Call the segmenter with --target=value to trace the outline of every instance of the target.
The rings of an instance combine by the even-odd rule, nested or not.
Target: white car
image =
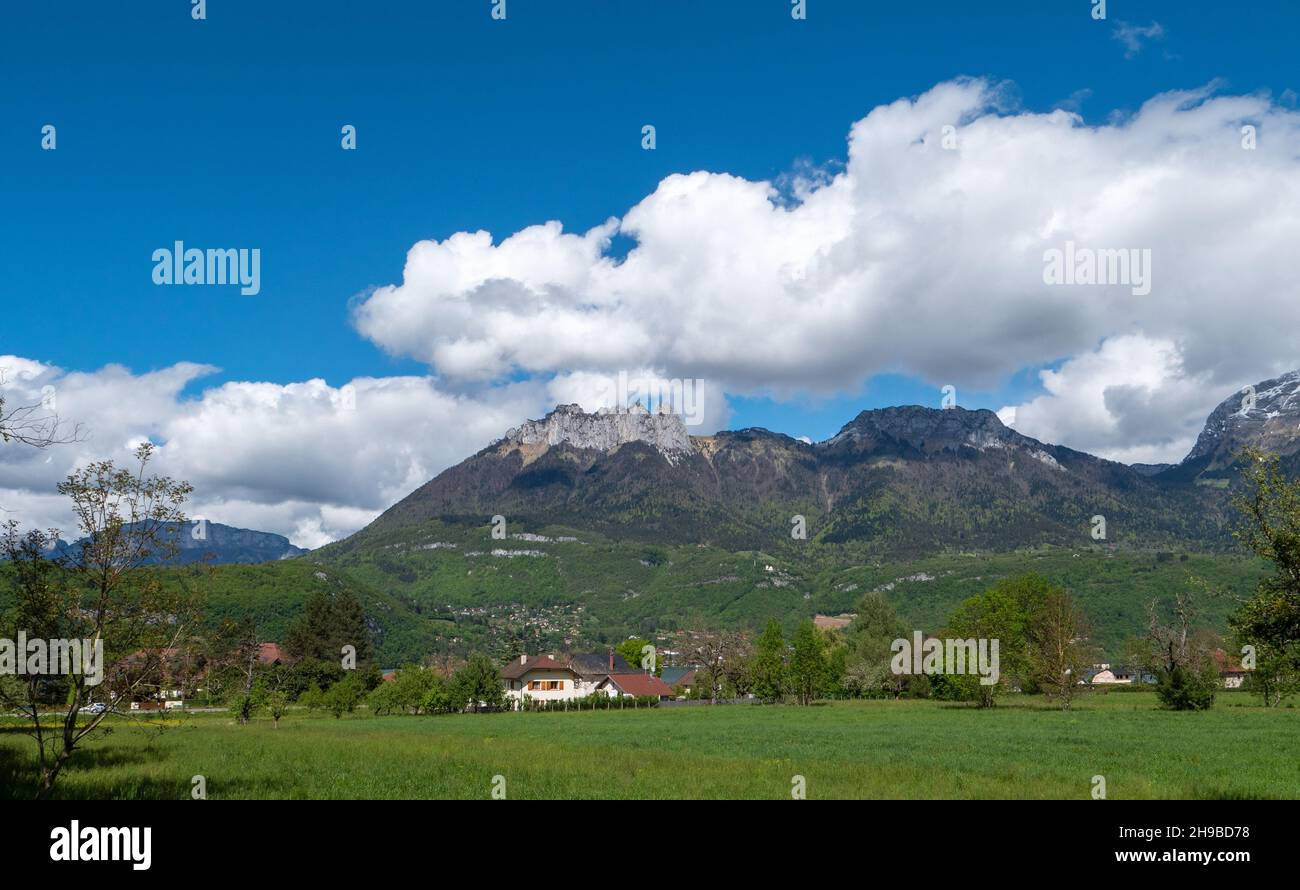
[[[80,713],[86,713],[96,715],[100,714],[106,711],[107,707],[104,703],[96,702],[83,707],[80,709]]]

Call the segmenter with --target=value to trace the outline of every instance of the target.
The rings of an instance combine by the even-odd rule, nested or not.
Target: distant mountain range
[[[282,535],[238,528],[204,520],[194,520],[182,524],[166,523],[160,532],[176,544],[178,549],[175,555],[166,561],[169,565],[198,563],[221,564],[251,564],[292,558],[310,552],[293,545]],[[71,543],[58,541],[55,548],[56,556],[75,557],[86,539]]]
[[[1030,438],[1004,426],[992,411],[905,406],[863,411],[829,440],[812,445],[762,428],[723,432],[710,436],[690,436],[680,416],[634,407],[626,412],[585,413],[576,405],[561,405],[541,420],[530,421],[455,467],[448,469],[382,514],[359,538],[436,520],[485,522],[494,514],[529,525],[557,524],[625,539],[672,543],[702,542],[734,549],[763,549],[789,542],[793,516],[804,516],[808,539],[828,544],[856,542],[895,556],[976,549],[1002,551],[1045,544],[1069,546],[1094,542],[1095,516],[1105,517],[1106,541],[1149,547],[1172,545],[1212,550],[1227,546],[1228,503],[1221,489],[1235,478],[1234,455],[1248,444],[1279,453],[1294,471],[1300,466],[1300,372],[1293,372],[1230,396],[1212,412],[1192,451],[1180,464],[1129,466]]]
[[[426,484],[382,514],[360,537],[432,521],[486,520],[496,514],[526,525],[558,524],[615,538],[665,543],[701,542],[738,550],[768,549],[791,543],[794,517],[803,517],[808,540],[829,544],[856,542],[890,555],[916,555],[953,550],[1008,550],[1034,545],[1091,543],[1094,516],[1105,516],[1107,540],[1155,546],[1181,542],[1212,548],[1223,545],[1223,499],[1159,467],[1152,473],[1030,438],[1004,426],[992,411],[895,407],[862,412],[826,442],[810,444],[758,428],[690,437],[680,417],[672,414],[586,414],[574,405],[563,405],[542,420],[529,423]]]

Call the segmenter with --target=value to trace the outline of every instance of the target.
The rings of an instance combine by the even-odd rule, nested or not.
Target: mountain
[[[293,558],[310,552],[293,545],[282,535],[238,528],[204,520],[196,520],[179,525],[175,523],[165,523],[160,533],[176,543],[179,551],[165,562],[172,565],[196,563],[221,564],[251,564]],[[86,538],[70,544],[60,540],[56,545],[55,552],[60,556],[75,557]]]
[[[439,649],[479,647],[541,651],[626,638],[688,632],[695,622],[755,628],[775,617],[790,631],[800,618],[848,611],[865,591],[884,591],[916,628],[937,629],[961,600],[1012,574],[1035,572],[1072,590],[1089,611],[1097,640],[1118,658],[1123,639],[1143,628],[1145,604],[1185,588],[1191,575],[1222,591],[1248,591],[1264,569],[1258,560],[1235,549],[1227,530],[1232,515],[1226,490],[1237,473],[1230,456],[1243,444],[1263,445],[1300,460],[1290,400],[1300,382],[1300,372],[1256,386],[1256,402],[1242,415],[1239,394],[1214,410],[1194,451],[1178,465],[1125,465],[1033,439],[1003,425],[992,411],[903,406],[861,412],[827,441],[811,444],[758,428],[691,437],[681,417],[639,409],[591,414],[569,404],[522,425],[417,489],[355,535],[280,567],[306,562],[395,600],[379,623],[390,628],[386,651],[418,657],[417,642],[434,632]],[[1210,598],[1205,619],[1223,629],[1231,598]],[[791,538],[791,519],[806,519],[807,540]],[[496,515],[506,518],[505,536],[491,534]],[[1098,515],[1105,518],[1105,539],[1092,537]]]
[[[1209,416],[1193,448],[1181,463],[1165,471],[1162,476],[1168,479],[1205,483],[1226,482],[1236,475],[1236,456],[1243,447],[1251,446],[1281,455],[1283,467],[1295,475],[1300,469],[1300,369],[1273,379],[1263,381],[1233,394],[1220,403]]]
[[[1107,541],[1147,547],[1191,542],[1202,548],[1224,547],[1222,499],[1198,487],[1027,437],[1004,426],[992,411],[901,406],[862,412],[829,440],[811,445],[761,428],[729,431],[690,437],[680,416],[644,411],[585,413],[576,405],[561,405],[541,420],[529,421],[460,464],[445,471],[385,512],[352,543],[432,521],[485,523],[495,514],[527,526],[560,525],[617,539],[661,543],[704,543],[741,551],[799,546],[790,536],[794,516],[805,518],[808,540],[828,544],[853,543],[893,557],[975,549],[1002,551],[1045,544],[1092,544],[1093,516],[1105,516]]]

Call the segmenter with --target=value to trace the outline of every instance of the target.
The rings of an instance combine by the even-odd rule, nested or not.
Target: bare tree
[[[30,639],[89,641],[102,652],[103,692],[83,670],[60,674],[25,675],[18,691],[31,736],[36,741],[39,775],[37,798],[46,797],[80,743],[101,727],[107,715],[143,693],[154,694],[168,674],[167,663],[188,639],[195,615],[194,603],[166,590],[155,575],[143,569],[149,562],[168,559],[178,549],[173,534],[185,520],[180,508],[192,487],[164,477],[144,477],[154,447],[147,444],[136,450],[137,471],[117,468],[111,461],[98,461],[74,472],[58,488],[69,499],[83,539],[64,556],[50,557],[55,536],[35,530],[21,535],[16,522],[7,522],[0,544],[13,569],[16,603],[10,621]],[[106,709],[96,714],[79,714],[95,692],[103,696]]]
[[[1080,689],[1079,681],[1084,671],[1092,662],[1092,648],[1088,641],[1089,631],[1085,613],[1068,593],[1062,590],[1052,590],[1046,596],[1028,630],[1030,672],[1048,698],[1055,699],[1063,710],[1069,710]]]
[[[81,439],[83,429],[79,424],[69,428],[62,422],[54,408],[52,394],[43,396],[39,401],[8,407],[4,396],[0,394],[0,444],[16,443],[41,448],[56,444],[66,444]],[[0,388],[8,382],[5,368],[0,368]]]

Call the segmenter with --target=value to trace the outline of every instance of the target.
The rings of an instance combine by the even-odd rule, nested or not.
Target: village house
[[[610,674],[598,683],[596,689],[612,698],[621,697],[633,698],[642,697],[655,697],[662,701],[674,698],[673,689],[658,677],[649,673],[624,673],[622,674]]]
[[[1242,687],[1248,672],[1242,665],[1240,659],[1230,655],[1221,649],[1215,649],[1212,654],[1218,671],[1221,683],[1225,689],[1238,689]]]
[[[547,656],[522,655],[511,661],[501,670],[507,701],[516,706],[523,701],[562,701],[583,698],[598,693],[613,697],[655,696],[661,699],[673,698],[673,688],[652,674],[635,671],[620,655],[611,652],[580,654],[564,659]]]
[[[592,688],[602,679],[612,673],[633,673],[634,670],[621,655],[611,651],[605,654],[595,653],[575,654],[569,658],[568,664],[571,669],[578,673],[584,682],[590,684]]]
[[[1094,671],[1089,679],[1090,683],[1094,685],[1131,685],[1135,683],[1155,684],[1155,677],[1148,672],[1137,669],[1106,663],[1093,665]]]
[[[695,682],[696,670],[692,668],[678,667],[665,667],[661,673],[661,679],[671,688],[675,690],[679,688],[689,695]]]
[[[578,672],[565,663],[548,656],[535,656],[521,655],[502,668],[502,676],[507,700],[513,703],[521,702],[526,698],[538,701],[558,701],[582,697],[590,693],[589,685]]]

